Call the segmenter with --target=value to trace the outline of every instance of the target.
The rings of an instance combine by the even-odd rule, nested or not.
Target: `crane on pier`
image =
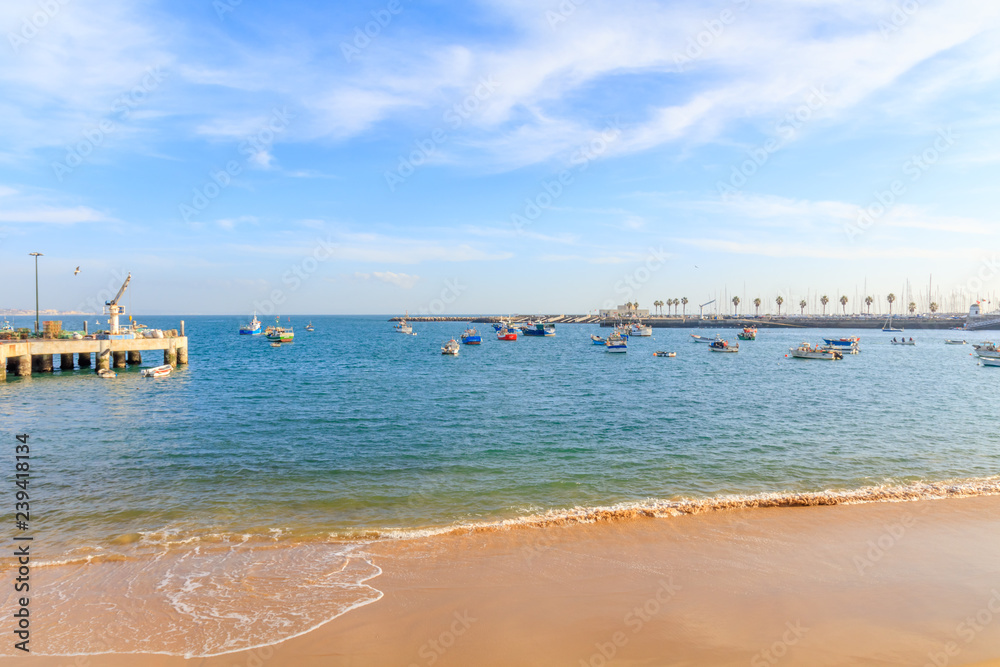
[[[703,310],[705,306],[710,305],[716,301],[715,299],[700,305],[699,308],[700,309],[699,314],[699,319],[703,319],[702,314],[703,314]]]
[[[120,334],[118,318],[124,311],[124,307],[118,305],[131,280],[131,274],[129,273],[116,296],[105,304],[108,308],[110,316],[110,334]]]

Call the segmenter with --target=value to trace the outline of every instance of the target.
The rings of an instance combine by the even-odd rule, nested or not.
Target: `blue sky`
[[[0,270],[5,287],[0,307],[33,307],[32,251],[40,251],[42,306],[67,310],[101,302],[129,270],[136,314],[275,313],[519,312],[582,313],[614,303],[686,297],[695,304],[719,297],[761,298],[772,312],[775,295],[818,312],[817,295],[848,295],[852,311],[866,291],[882,302],[889,291],[925,305],[932,275],[935,300],[966,308],[970,296],[1000,293],[996,183],[1000,174],[998,4],[978,1],[725,1],[700,3],[584,0],[433,2],[382,0],[341,5],[319,2],[7,0],[0,10]]]

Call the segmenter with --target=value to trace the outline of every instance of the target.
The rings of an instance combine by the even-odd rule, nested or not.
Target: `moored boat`
[[[738,339],[743,340],[755,340],[758,332],[756,327],[745,327],[741,332],[737,334]]]
[[[1000,351],[994,343],[990,342],[986,342],[978,345],[974,345],[975,353],[981,358],[1000,359]]]
[[[715,338],[710,338],[703,336],[695,334],[691,334],[693,342],[700,343],[711,343],[715,341],[721,340],[717,334]]]
[[[985,366],[996,367],[1000,367],[1000,358],[980,358],[981,364]]]
[[[408,335],[412,335],[413,333],[412,327],[409,325],[406,319],[408,316],[408,310],[402,319],[394,326],[394,331]]]
[[[498,340],[507,341],[517,341],[517,330],[513,328],[509,329],[505,327],[501,327],[496,333]]]
[[[474,327],[469,329],[465,330],[461,336],[462,343],[468,345],[481,345],[482,339],[478,332]]]
[[[842,352],[834,350],[824,350],[818,347],[812,347],[808,342],[804,342],[795,348],[790,348],[791,356],[795,358],[810,359],[835,360],[842,360],[843,356]]]
[[[676,352],[656,351],[653,356],[660,357],[667,357],[669,358],[676,357]]]
[[[452,339],[447,341],[441,349],[442,355],[450,355],[457,356],[459,353],[459,344],[456,340]]]
[[[627,339],[616,331],[607,337],[605,344],[605,351],[611,353],[623,353],[627,352]]]
[[[605,339],[601,337],[594,334],[593,333],[590,337],[594,345],[604,345],[605,341]]]
[[[897,328],[892,326],[891,319],[891,315],[886,321],[883,326],[882,331],[885,332],[903,332],[903,328]]]
[[[262,323],[257,318],[255,311],[252,320],[246,325],[242,326],[239,330],[239,335],[258,335],[262,333]]]
[[[966,345],[968,341],[962,340],[958,340],[946,339],[944,344],[951,345]]]
[[[629,332],[631,336],[646,337],[650,337],[653,333],[652,327],[641,323],[633,323]]]
[[[554,324],[535,323],[529,322],[520,328],[523,335],[530,336],[551,337],[556,335]]]
[[[827,346],[846,347],[856,346],[859,342],[861,338],[854,336],[856,337],[848,337],[837,339],[823,339]]]
[[[311,332],[315,330],[314,326],[312,325],[311,321],[305,326],[305,330]]]
[[[164,377],[169,375],[172,369],[172,367],[168,364],[167,364],[156,367],[141,370],[141,375],[144,377]]]
[[[96,372],[98,376],[103,379],[112,379],[117,377],[117,373],[112,370],[108,369],[100,369]]]
[[[283,343],[289,343],[294,341],[294,333],[292,329],[278,326],[272,326],[267,328],[265,334],[267,339],[271,341],[275,341]]]
[[[728,353],[739,353],[739,343],[730,344],[727,340],[717,340],[710,343],[709,350],[713,352]]]

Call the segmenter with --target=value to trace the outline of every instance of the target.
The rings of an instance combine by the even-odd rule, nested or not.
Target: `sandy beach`
[[[368,583],[384,593],[382,600],[349,612],[304,635],[276,645],[209,658],[186,659],[159,655],[115,655],[6,659],[2,664],[207,666],[262,665],[574,665],[965,665],[1000,658],[1000,496],[945,500],[713,512],[701,515],[487,532],[378,543],[369,552],[383,573]]]

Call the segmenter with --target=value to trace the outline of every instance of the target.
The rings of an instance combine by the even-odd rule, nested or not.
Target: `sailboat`
[[[891,315],[887,319],[882,329],[883,332],[901,332],[905,331],[901,328],[892,327],[891,320]]]

